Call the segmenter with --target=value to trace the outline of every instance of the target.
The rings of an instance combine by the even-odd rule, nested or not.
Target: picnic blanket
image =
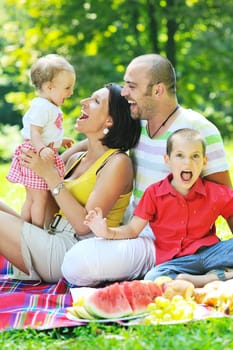
[[[71,306],[74,299],[72,297],[76,289],[74,285],[70,284],[62,277],[57,283],[52,284],[35,281],[19,280],[13,279],[13,267],[4,257],[0,255],[0,332],[5,330],[31,328],[41,330],[62,327],[71,327],[85,325],[88,320],[81,320],[76,318],[70,317],[67,308]],[[198,312],[196,319],[203,319],[207,317],[226,317],[223,313],[218,313],[210,311],[202,307]],[[99,322],[113,322],[124,325],[138,324],[137,320],[130,320],[130,317],[123,319],[115,319],[95,320]]]
[[[66,317],[66,308],[72,304],[72,297],[70,291],[71,285],[64,279],[60,279],[56,284],[40,283],[36,281],[21,281],[12,279],[13,267],[4,257],[0,255],[0,331],[12,329],[21,329],[29,327],[42,330],[58,327],[67,327],[81,325],[85,323],[71,320]]]

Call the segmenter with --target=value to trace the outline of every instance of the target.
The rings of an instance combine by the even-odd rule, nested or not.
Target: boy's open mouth
[[[182,171],[181,174],[181,179],[184,181],[189,181],[191,180],[193,175],[191,171]]]

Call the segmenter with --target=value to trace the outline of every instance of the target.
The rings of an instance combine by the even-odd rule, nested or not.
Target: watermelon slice
[[[85,300],[88,296],[92,294],[96,289],[94,288],[86,287],[83,287],[79,288],[72,288],[70,289],[72,296],[73,301],[72,306],[67,308],[67,312],[76,317],[76,318],[80,318],[90,320],[94,318],[94,317],[90,315],[84,306]]]
[[[88,313],[84,306],[79,305],[75,306],[67,307],[67,312],[79,319],[85,319],[90,320],[94,319],[94,317]]]
[[[73,300],[73,306],[66,310],[71,314],[75,315],[79,318],[90,319],[94,318],[98,319],[102,318],[106,319],[121,318],[128,316],[132,316],[141,314],[145,312],[148,304],[154,301],[155,297],[162,295],[162,290],[155,282],[151,281],[133,280],[135,281],[128,281],[119,283],[117,282],[106,287],[97,289],[87,287],[71,289]]]
[[[145,281],[136,280],[132,281],[122,282],[121,285],[124,291],[126,297],[133,311],[133,315],[137,315],[145,312],[148,304],[154,302],[154,299],[158,296],[162,295],[162,291],[161,290],[157,284],[151,281]]]
[[[123,289],[118,282],[113,284],[106,287],[95,290],[92,294],[87,297],[84,302],[84,306],[88,313],[97,318],[120,318],[125,317],[132,314],[132,309],[127,299]]]

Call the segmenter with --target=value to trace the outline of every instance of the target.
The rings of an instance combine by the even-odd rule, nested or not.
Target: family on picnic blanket
[[[4,202],[0,203],[0,253],[31,280],[54,283],[64,276],[68,282],[78,286],[97,286],[106,282],[139,279],[154,279],[161,275],[190,280],[198,287],[212,280],[233,278],[233,239],[222,241],[216,235],[215,221],[220,214],[226,219],[233,233],[233,192],[222,138],[217,128],[201,114],[179,105],[176,93],[176,76],[174,68],[168,59],[157,54],[146,54],[133,59],[127,67],[124,77],[124,88],[113,82],[97,90],[88,98],[81,101],[81,116],[76,120],[75,129],[87,136],[86,140],[78,143],[62,154],[65,167],[65,177],[61,176],[55,167],[53,159],[44,159],[41,153],[23,147],[20,162],[22,168],[30,169],[45,181],[49,188],[44,229],[24,219]],[[56,93],[44,96],[44,89],[49,80],[44,79],[38,93],[57,107]],[[60,98],[67,98],[64,88]]]

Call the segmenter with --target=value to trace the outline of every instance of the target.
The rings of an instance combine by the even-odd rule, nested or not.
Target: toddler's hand
[[[41,158],[42,159],[46,161],[48,161],[54,159],[54,150],[52,148],[48,147],[45,147],[39,151],[39,155]]]
[[[74,140],[73,139],[68,137],[64,137],[62,143],[62,147],[67,148],[73,147],[71,146],[74,144]]]

